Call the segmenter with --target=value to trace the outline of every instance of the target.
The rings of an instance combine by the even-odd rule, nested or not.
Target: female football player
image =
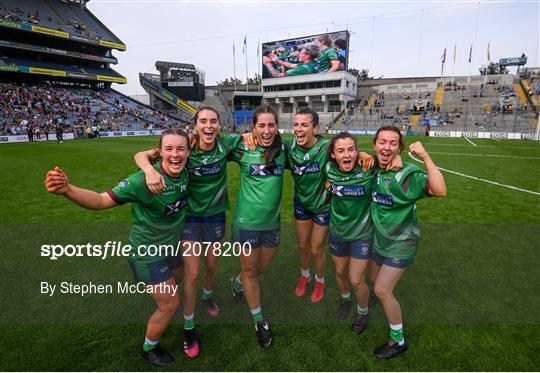
[[[61,195],[82,207],[93,210],[103,210],[127,203],[132,203],[132,228],[129,240],[131,247],[129,262],[136,281],[144,283],[147,287],[147,291],[156,302],[157,308],[148,321],[145,339],[140,352],[143,357],[158,366],[168,366],[175,360],[171,355],[159,346],[160,337],[179,308],[180,298],[177,291],[177,282],[180,277],[181,257],[174,252],[178,246],[181,230],[184,223],[188,192],[188,179],[185,167],[189,154],[190,146],[189,139],[186,133],[178,129],[168,129],[162,133],[158,147],[160,162],[153,164],[154,169],[162,175],[167,192],[160,195],[148,193],[143,172],[139,171],[131,175],[107,192],[99,193],[81,188],[69,183],[67,175],[58,167],[48,172],[45,181],[45,185],[48,192]],[[171,249],[153,256],[145,249],[150,245],[170,245]]]
[[[379,167],[374,187],[373,200],[371,207],[371,213],[374,226],[374,241],[371,271],[375,293],[383,307],[390,326],[390,340],[373,352],[379,358],[391,358],[403,352],[407,347],[403,333],[403,323],[400,305],[394,295],[394,290],[402,275],[415,256],[417,251],[420,235],[416,217],[416,201],[424,197],[433,196],[441,197],[446,196],[447,190],[443,176],[419,141],[409,145],[409,152],[419,157],[425,164],[426,172],[412,164],[404,162],[404,167],[398,171],[386,171],[385,167],[400,153],[404,146],[400,130],[393,126],[386,126],[378,129],[373,140],[373,146],[375,150]]]

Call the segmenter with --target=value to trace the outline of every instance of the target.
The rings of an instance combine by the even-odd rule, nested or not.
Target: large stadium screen
[[[302,37],[264,43],[262,45],[262,78],[277,78],[281,77],[329,73],[337,71],[346,70],[348,66],[349,36],[348,31],[335,32]]]

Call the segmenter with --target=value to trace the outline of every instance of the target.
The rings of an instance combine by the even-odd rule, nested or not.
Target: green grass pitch
[[[421,138],[438,166],[463,174],[534,192],[521,191],[445,172],[449,195],[443,199],[423,199],[417,205],[422,237],[419,254],[398,285],[397,296],[401,303],[409,351],[390,361],[378,361],[371,352],[387,339],[388,328],[380,305],[371,309],[367,331],[358,337],[349,331],[352,318],[342,323],[334,317],[339,297],[330,256],[327,251],[327,296],[321,304],[311,305],[308,295],[299,301],[293,294],[298,268],[292,213],[292,178],[286,173],[282,207],[282,241],[268,273],[261,278],[263,312],[271,324],[275,342],[268,351],[258,346],[247,306],[234,303],[229,294],[228,279],[239,271],[239,261],[233,257],[221,258],[216,294],[222,313],[217,320],[211,320],[197,304],[196,319],[202,342],[201,356],[193,361],[183,357],[180,319],[175,320],[162,339],[162,344],[177,357],[170,370],[201,371],[365,371],[370,370],[531,371],[540,368],[538,349],[540,345],[540,143],[525,141],[473,139],[476,147],[461,138]],[[153,146],[158,139],[149,137],[71,141],[61,143],[8,144],[0,146],[2,206],[0,210],[0,282],[0,370],[91,370],[122,371],[155,370],[138,356],[137,351],[143,339],[146,319],[155,307],[147,295],[90,295],[85,297],[57,294],[53,297],[40,294],[40,282],[109,283],[132,280],[126,258],[61,258],[55,261],[39,256],[42,244],[103,243],[109,240],[128,241],[130,208],[125,206],[102,212],[87,211],[60,197],[47,194],[42,184],[46,171],[59,165],[75,185],[99,191],[108,189],[136,169],[132,160],[134,153]],[[229,191],[232,207],[235,203],[239,179],[237,165],[229,164]],[[359,137],[359,149],[372,152],[370,137]],[[412,161],[404,151],[402,156],[405,161]]]

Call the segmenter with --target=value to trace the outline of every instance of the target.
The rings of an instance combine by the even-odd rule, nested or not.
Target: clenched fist
[[[428,154],[420,141],[418,141],[409,145],[409,151],[413,154],[418,156],[423,159],[428,156]]]

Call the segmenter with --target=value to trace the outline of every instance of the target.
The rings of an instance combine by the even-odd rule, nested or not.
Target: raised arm
[[[70,184],[67,175],[59,168],[55,166],[54,170],[48,172],[45,179],[45,186],[48,192],[51,193],[61,195],[82,207],[93,210],[103,210],[117,206],[116,202],[106,193],[99,193],[74,186],[75,185]]]
[[[145,176],[146,183],[150,191],[155,194],[160,194],[164,190],[165,186],[165,182],[162,175],[152,166],[151,161],[153,158],[156,150],[152,150],[148,150],[139,152],[134,156],[134,160],[137,166],[144,172]]]
[[[414,154],[421,158],[425,165],[428,177],[429,193],[434,196],[443,197],[447,195],[447,190],[444,179],[443,175],[432,160],[429,155],[424,148],[421,142],[418,141],[413,143],[409,146],[409,151]]]

